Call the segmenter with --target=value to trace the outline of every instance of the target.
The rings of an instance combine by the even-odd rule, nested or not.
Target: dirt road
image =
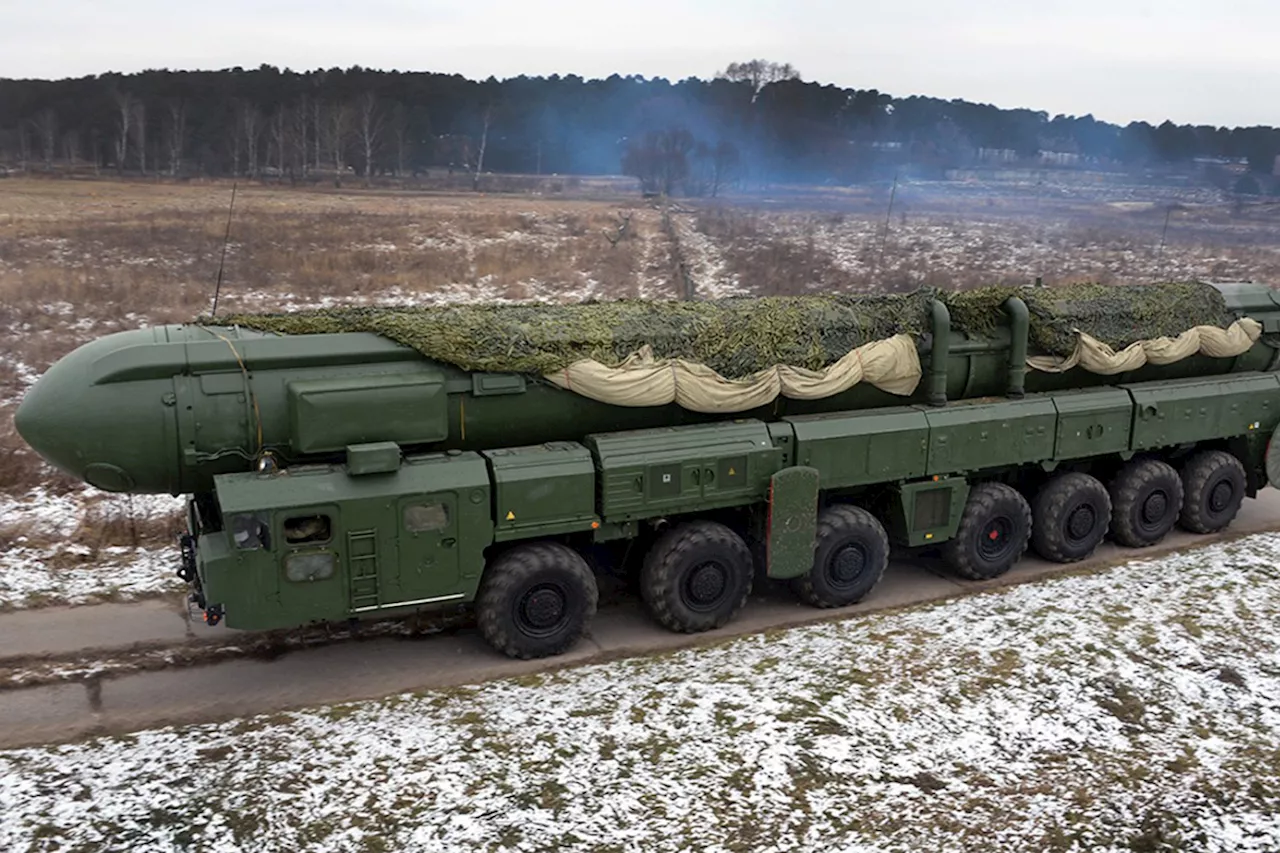
[[[751,633],[934,601],[1070,572],[1094,570],[1121,560],[1139,559],[1250,533],[1280,529],[1280,492],[1268,490],[1257,500],[1247,501],[1234,525],[1224,534],[1200,537],[1176,531],[1157,547],[1132,551],[1105,544],[1091,561],[1066,567],[1028,557],[1006,577],[988,583],[967,583],[945,576],[935,562],[914,558],[895,559],[882,583],[864,603],[839,610],[819,611],[797,603],[784,589],[770,588],[756,593],[740,617],[721,630],[695,636],[671,634],[654,625],[636,605],[603,608],[587,637],[572,652],[556,659],[524,662],[511,661],[493,652],[469,629],[423,637],[379,637],[352,640],[287,653],[270,660],[244,658],[193,666],[175,666],[112,676],[94,672],[91,664],[69,682],[0,691],[0,748],[45,743],[171,724],[193,723],[379,697],[409,691],[442,688],[714,642]],[[104,605],[108,611],[85,607],[0,615],[0,661],[37,660],[42,654],[106,659],[140,645],[162,656],[199,644],[233,644],[252,637],[188,624],[172,603],[150,602],[133,605]]]

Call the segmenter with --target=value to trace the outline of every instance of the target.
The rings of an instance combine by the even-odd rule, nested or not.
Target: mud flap
[[[1280,426],[1276,426],[1268,443],[1265,452],[1265,469],[1267,480],[1272,487],[1280,488],[1280,440]]]
[[[819,471],[809,467],[791,467],[777,472],[771,477],[766,532],[766,561],[768,577],[783,579],[797,577],[810,571],[813,565],[816,536],[816,521],[819,491]]]

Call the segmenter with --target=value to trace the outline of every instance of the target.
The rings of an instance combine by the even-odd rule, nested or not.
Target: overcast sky
[[[806,80],[880,90],[896,96],[919,94],[1096,117],[1123,123],[1136,119],[1219,125],[1280,124],[1280,0],[772,0],[558,0],[472,0],[463,3],[426,0],[217,0],[196,3],[189,0],[0,0],[0,77],[54,78],[150,68],[205,69],[270,64],[297,70],[358,64],[370,68],[455,72],[474,78],[575,73],[587,77],[621,74],[706,78],[731,61],[760,57],[794,64]]]

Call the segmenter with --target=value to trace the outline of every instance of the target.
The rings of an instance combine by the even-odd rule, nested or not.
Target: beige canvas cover
[[[630,356],[619,367],[610,367],[593,360],[582,360],[545,376],[551,383],[599,401],[619,406],[658,406],[674,402],[689,410],[706,413],[726,413],[746,411],[767,405],[779,396],[795,399],[821,399],[844,391],[863,381],[894,395],[907,396],[913,393],[923,373],[914,340],[910,335],[903,334],[857,347],[821,371],[779,364],[739,379],[727,379],[707,366],[680,359],[656,359],[648,345]]]
[[[794,399],[822,399],[842,392],[863,381],[889,393],[905,397],[915,392],[923,373],[915,343],[911,335],[902,334],[858,347],[821,371],[779,364],[739,379],[727,379],[707,366],[682,359],[658,359],[647,345],[631,355],[616,368],[586,358],[545,376],[553,384],[598,401],[621,406],[658,406],[673,403],[701,413],[734,413],[766,406],[779,396]],[[1219,358],[1239,356],[1251,348],[1263,331],[1257,321],[1245,318],[1224,329],[1212,326],[1197,326],[1174,338],[1164,337],[1136,342],[1118,352],[1106,344],[1080,331],[1075,351],[1068,357],[1032,356],[1027,359],[1028,367],[1045,372],[1064,372],[1076,367],[1105,376],[1136,370],[1146,364],[1168,365],[1197,353]]]
[[[1249,350],[1262,334],[1261,324],[1251,318],[1243,318],[1225,329],[1212,326],[1195,326],[1175,338],[1163,337],[1135,342],[1116,353],[1114,348],[1080,331],[1075,350],[1066,358],[1051,356],[1032,356],[1027,359],[1028,367],[1045,372],[1065,372],[1077,366],[1095,374],[1110,375],[1132,371],[1148,364],[1164,365],[1179,361],[1197,353],[1221,358],[1238,356]]]

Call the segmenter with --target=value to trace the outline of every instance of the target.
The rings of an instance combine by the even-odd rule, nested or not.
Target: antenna
[[[1156,254],[1157,261],[1161,262],[1161,269],[1160,276],[1162,281],[1167,281],[1168,262],[1164,256],[1171,216],[1176,204],[1172,202],[1167,205],[1161,237]]]
[[[873,276],[878,275],[884,254],[891,222],[892,213],[898,181],[898,173],[895,172],[894,178],[888,203],[885,226],[882,235],[876,263],[873,269]]]
[[[218,299],[224,271],[226,255],[228,244],[237,185],[234,181],[232,191],[223,245],[222,245],[221,257],[216,280],[215,290],[210,317],[215,317],[218,303]]]

